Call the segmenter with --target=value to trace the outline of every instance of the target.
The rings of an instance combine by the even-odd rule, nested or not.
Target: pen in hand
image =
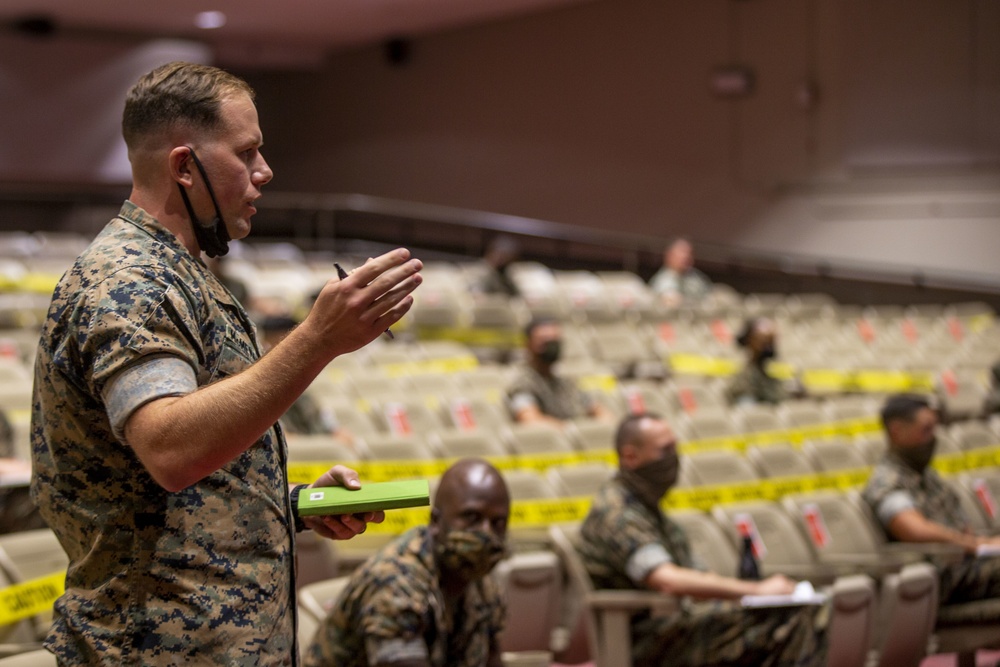
[[[348,273],[336,262],[334,262],[334,266],[336,269],[338,277],[341,280],[348,278]],[[392,331],[387,328],[384,333],[388,336],[390,340],[394,340],[394,335]]]

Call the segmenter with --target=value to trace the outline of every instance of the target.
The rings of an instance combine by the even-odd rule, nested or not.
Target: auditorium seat
[[[398,397],[372,401],[371,415],[377,420],[382,430],[398,436],[405,436],[413,434],[427,434],[442,428],[445,424],[434,409],[428,406],[426,398],[418,397],[402,398]]]
[[[730,484],[755,481],[759,479],[757,472],[748,460],[737,451],[725,449],[720,450],[698,451],[692,452],[682,456],[681,461],[682,468],[686,470],[695,484],[700,485],[713,485]]]
[[[811,460],[813,465],[818,471],[827,472],[864,468],[869,465],[861,452],[847,439],[833,439],[831,440],[819,440],[806,442],[802,448],[804,455]]]
[[[522,469],[504,471],[503,475],[507,484],[512,501],[518,501],[540,499],[552,499],[560,496],[557,491],[542,473],[532,470]]]
[[[701,408],[696,413],[683,415],[678,420],[678,426],[682,427],[688,438],[695,440],[703,440],[733,436],[740,432],[739,427],[728,409],[715,409]]]
[[[513,424],[505,407],[496,402],[492,402],[481,396],[456,395],[441,401],[439,409],[442,422],[447,425],[461,431],[484,430],[497,433]]]
[[[575,465],[553,466],[546,471],[546,475],[551,484],[562,497],[587,497],[595,495],[602,485],[616,473],[616,469],[609,465],[601,463],[588,463]]]
[[[288,433],[286,437],[288,448],[288,462],[345,462],[356,461],[360,459],[360,454],[349,446],[334,439],[332,435],[324,434],[312,435]]]
[[[383,427],[375,421],[367,410],[359,406],[359,400],[340,394],[315,393],[311,388],[307,392],[316,402],[321,410],[329,411],[339,426],[356,436],[366,436],[375,434],[383,431]]]
[[[761,547],[761,553],[757,554],[762,576],[780,573],[795,578],[807,579],[815,584],[824,585],[832,583],[838,574],[838,569],[819,562],[812,544],[797,526],[794,519],[779,504],[768,501],[752,501],[752,502],[717,505],[712,509],[712,515],[720,524],[735,548],[739,549],[742,545],[742,535],[756,533],[759,539],[754,542]]]
[[[522,456],[536,454],[559,453],[565,453],[573,451],[572,445],[566,435],[558,429],[550,425],[542,423],[516,423],[509,428],[505,435],[507,447],[513,454]]]
[[[561,566],[558,556],[550,550],[519,551],[502,560],[494,570],[494,574],[505,596],[507,611],[504,630],[500,637],[500,649],[505,652],[516,651],[547,651],[553,646],[553,633],[558,630],[561,620],[563,583]]]
[[[479,429],[472,431],[440,430],[430,435],[428,439],[431,445],[441,458],[492,457],[503,457],[509,455],[509,452],[504,446],[500,438],[492,431],[488,429]]]
[[[565,432],[575,449],[583,451],[596,450],[609,450],[615,447],[614,441],[617,424],[611,420],[587,418],[580,418],[567,422]]]
[[[738,407],[733,412],[736,422],[741,432],[746,433],[755,433],[782,430],[784,427],[778,415],[775,407],[767,404],[754,404]]]
[[[418,435],[402,436],[387,434],[375,434],[366,437],[357,439],[358,449],[365,454],[365,458],[374,461],[417,460],[429,460],[435,458],[433,451],[426,443],[423,437]]]
[[[619,392],[630,414],[641,414],[650,413],[657,414],[664,418],[668,418],[676,411],[668,399],[661,383],[650,380],[631,380],[619,384]]]
[[[739,554],[720,524],[707,513],[696,509],[670,510],[669,516],[684,532],[691,547],[693,557],[698,565],[703,566],[720,575],[731,577],[738,576]]]
[[[56,667],[57,663],[55,656],[47,650],[43,649],[35,649],[28,651],[19,653],[0,659],[0,667]]]
[[[777,412],[779,417],[787,428],[798,428],[820,424],[827,421],[820,405],[813,401],[803,400],[786,401],[779,405]]]
[[[299,627],[298,634],[300,649],[304,651],[311,643],[316,633],[320,628],[331,611],[337,599],[343,591],[350,580],[350,576],[341,576],[320,581],[300,587],[297,594],[298,614]]]
[[[1000,440],[984,421],[975,420],[952,423],[949,427],[949,432],[962,451],[967,451],[975,449],[1000,445]]]
[[[809,475],[815,474],[816,470],[805,455],[801,451],[786,443],[777,443],[768,445],[750,446],[746,450],[745,454],[747,458],[756,468],[762,477],[768,478]]]

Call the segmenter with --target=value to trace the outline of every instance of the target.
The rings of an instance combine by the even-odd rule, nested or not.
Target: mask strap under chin
[[[228,251],[228,244],[231,238],[222,219],[222,215],[206,172],[202,164],[192,148],[188,146],[192,158],[204,182],[215,209],[216,215],[210,223],[202,224],[195,213],[185,189],[179,182],[178,185],[182,198],[191,220],[193,231],[201,249],[210,257],[226,255]]]

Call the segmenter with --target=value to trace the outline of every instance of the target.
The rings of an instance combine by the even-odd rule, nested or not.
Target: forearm
[[[309,343],[309,332],[296,330],[264,357],[239,374],[201,388],[185,396],[158,399],[136,410],[126,424],[125,433],[127,440],[156,481],[171,492],[183,489],[210,474],[241,454],[269,429],[315,378],[328,360],[314,351],[318,346]]]
[[[929,520],[915,510],[906,510],[898,514],[889,524],[889,533],[899,541],[921,543],[945,543],[957,545],[969,551],[975,551],[980,541],[975,535],[955,530],[941,524]]]
[[[678,596],[687,596],[703,599],[734,599],[757,593],[759,586],[757,582],[725,577],[715,573],[683,568],[670,564],[665,564],[656,568],[647,579],[647,586],[662,593]]]

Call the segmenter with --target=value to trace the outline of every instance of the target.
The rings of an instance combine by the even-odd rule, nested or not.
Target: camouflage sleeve
[[[197,379],[193,370],[186,362],[175,357],[165,356],[152,356],[119,372],[106,384],[103,397],[112,429],[117,438],[124,442],[124,428],[128,419],[135,410],[149,402],[159,398],[184,395],[191,393],[197,389]]]
[[[89,311],[81,323],[87,327],[80,352],[87,377],[83,378],[94,395],[103,395],[108,382],[138,360],[151,355],[176,357],[196,371],[203,355],[200,349],[200,331],[194,307],[177,286],[170,281],[170,275],[157,275],[152,267],[130,267],[117,272],[92,290],[83,307]]]
[[[664,563],[673,562],[673,558],[658,538],[658,530],[649,517],[635,507],[626,505],[604,515],[603,520],[598,526],[598,531],[602,533],[607,561],[617,571],[623,573],[635,584],[641,585],[652,570]]]
[[[515,379],[507,388],[507,401],[510,412],[514,415],[526,408],[538,408],[539,404],[530,383],[524,375],[520,374]]]
[[[886,529],[895,516],[906,509],[910,509],[916,506],[915,500],[912,495],[903,485],[897,474],[885,465],[876,467],[861,495]]]
[[[416,642],[422,646],[423,655],[428,654],[423,638],[431,612],[429,608],[431,592],[412,585],[397,570],[394,576],[371,590],[361,608],[356,630],[366,638],[370,657],[385,651],[415,651]]]

